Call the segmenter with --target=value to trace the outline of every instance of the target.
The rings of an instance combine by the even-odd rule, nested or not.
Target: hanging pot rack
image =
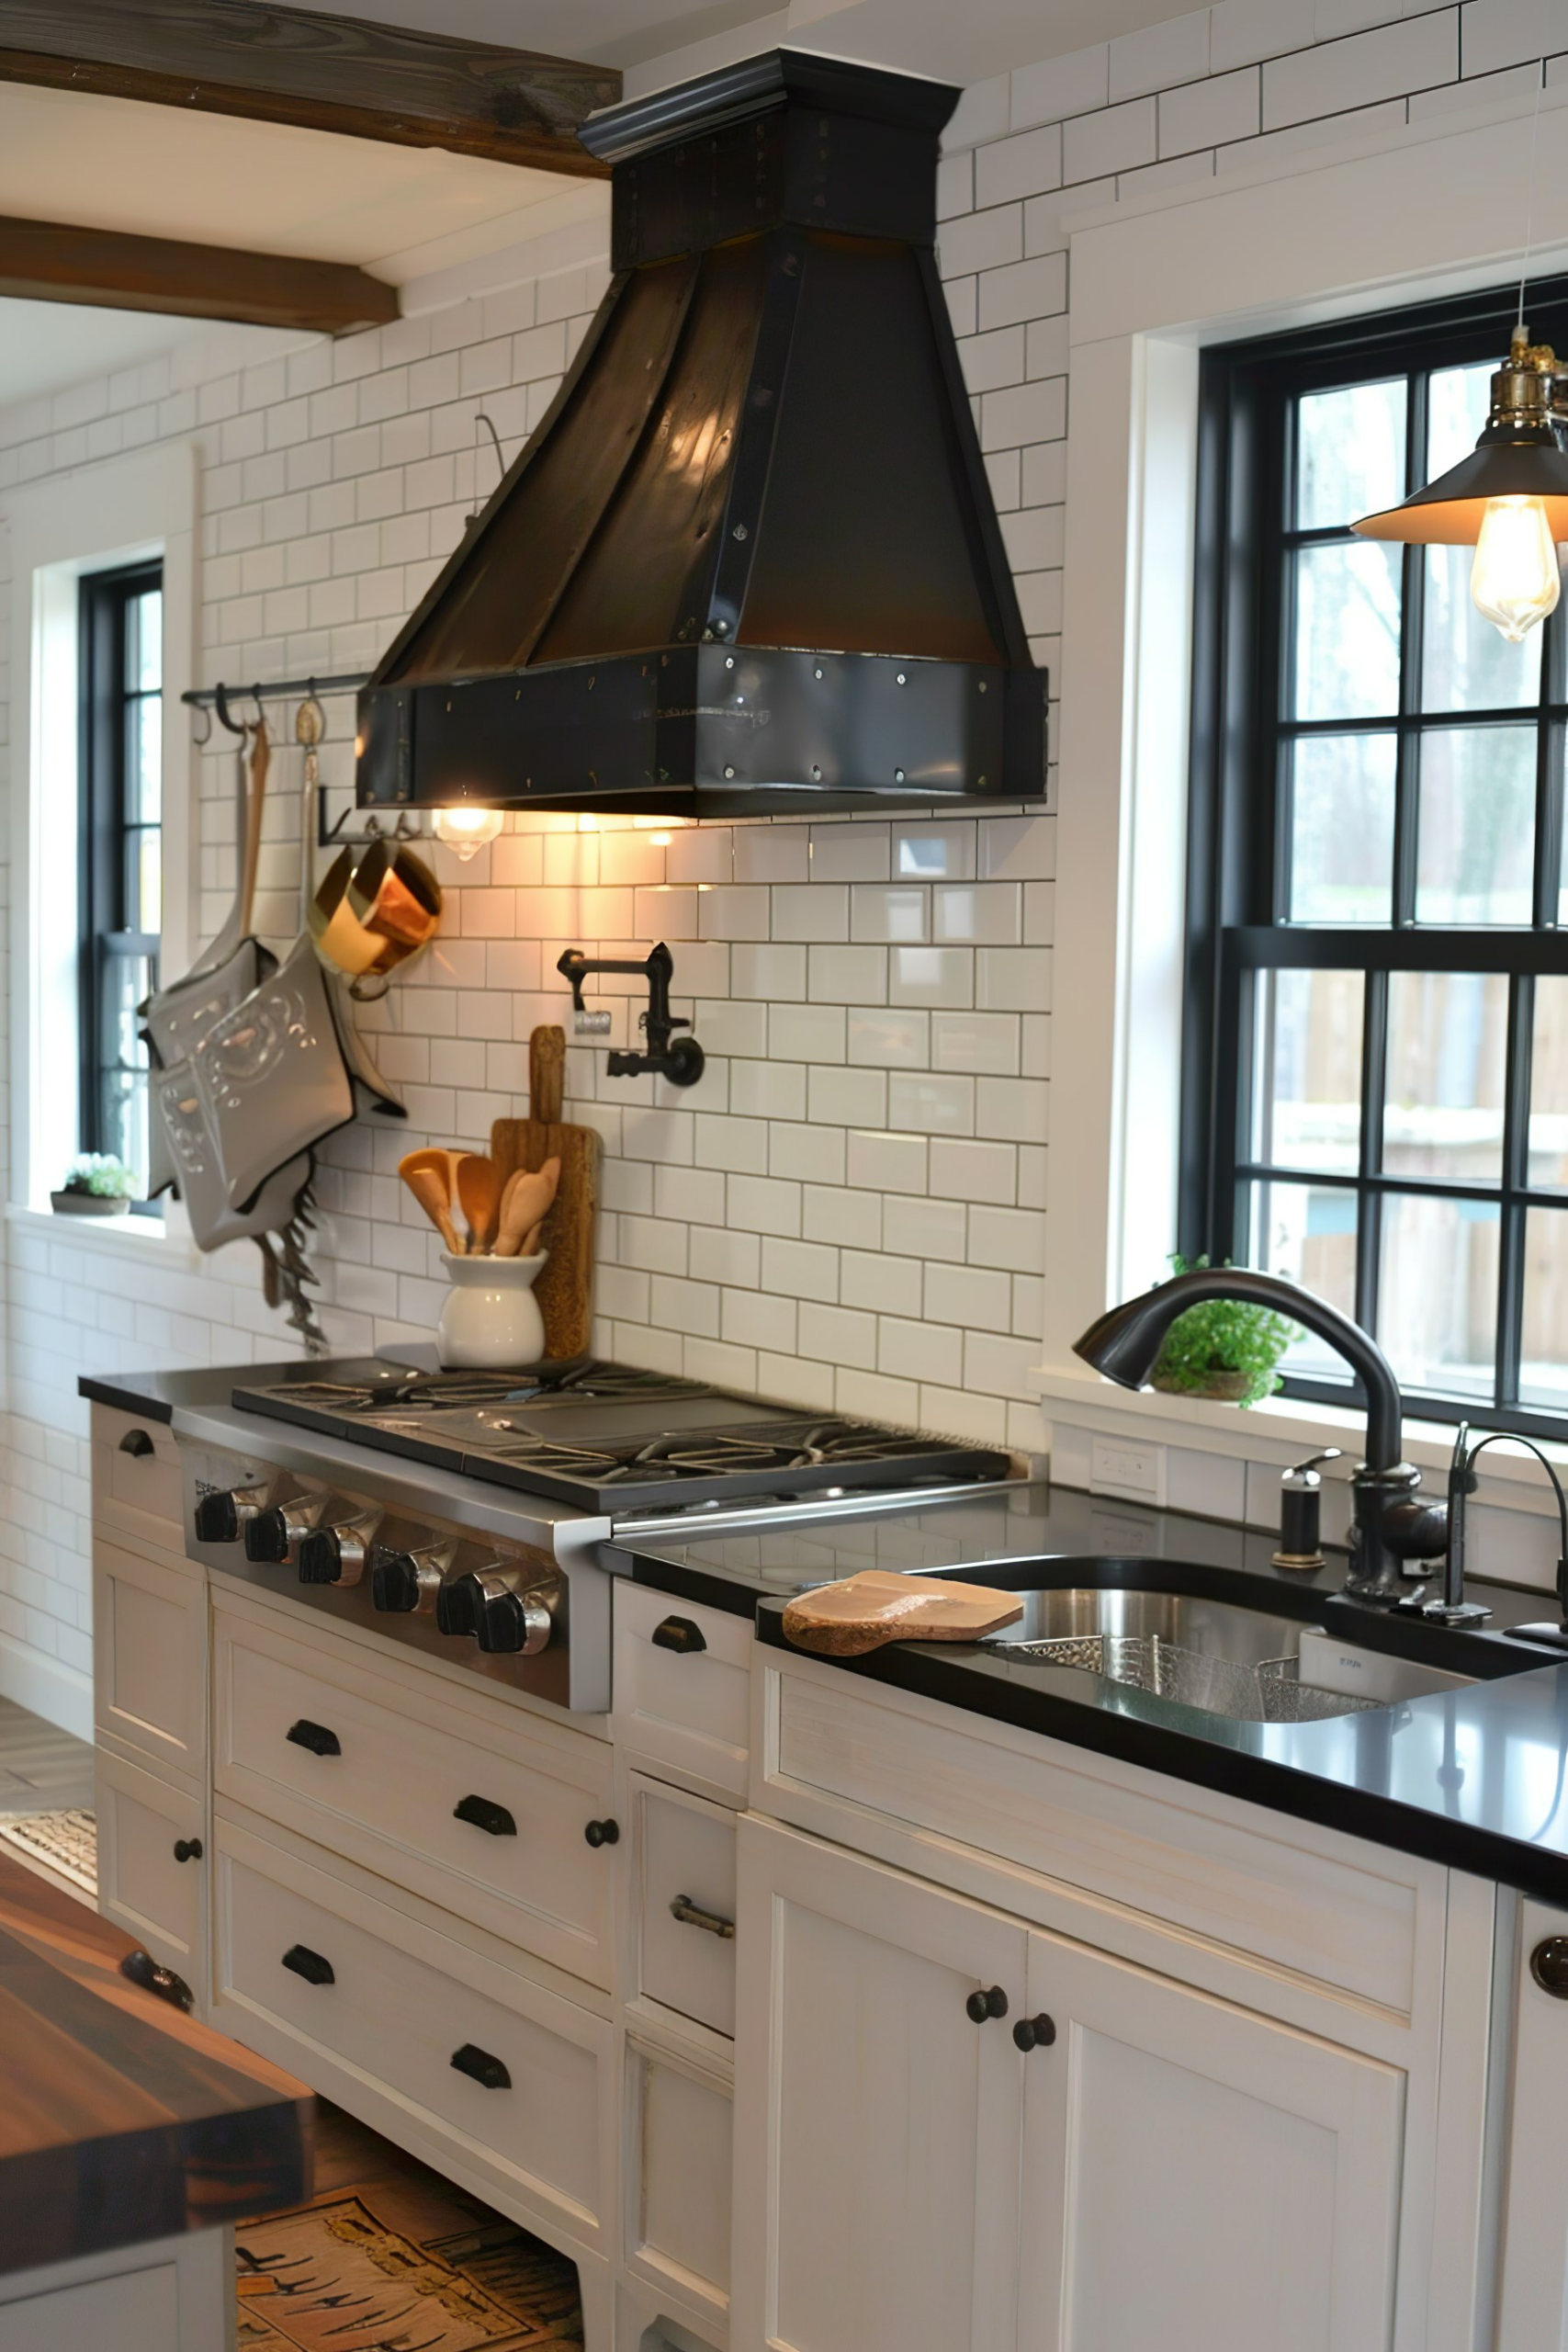
[[[369,673],[360,672],[245,684],[220,681],[210,686],[189,689],[182,694],[181,702],[191,708],[214,713],[220,725],[237,737],[244,735],[247,722],[233,716],[234,707],[252,703],[259,714],[267,702],[293,702],[355,693],[367,683]],[[317,848],[371,842],[388,835],[403,840],[418,838],[422,829],[400,811],[394,828],[382,825],[372,813],[362,831],[345,831],[353,809],[345,808],[329,826],[321,799],[318,797]]]

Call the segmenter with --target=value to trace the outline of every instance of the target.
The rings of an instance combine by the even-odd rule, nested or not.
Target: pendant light
[[[1363,537],[1420,545],[1475,545],[1471,587],[1473,604],[1511,641],[1518,641],[1556,606],[1561,591],[1557,543],[1568,539],[1568,365],[1559,362],[1550,345],[1533,345],[1522,320],[1513,330],[1508,358],[1492,377],[1489,414],[1473,453],[1397,506],[1358,521],[1351,527]]]

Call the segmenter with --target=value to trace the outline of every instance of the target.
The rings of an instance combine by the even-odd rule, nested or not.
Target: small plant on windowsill
[[[58,1214],[103,1217],[125,1215],[137,1193],[137,1178],[129,1166],[111,1155],[88,1153],[77,1156],[70,1167],[63,1188],[51,1193],[51,1208]]]
[[[1221,1298],[1197,1304],[1172,1324],[1150,1376],[1156,1390],[1231,1402],[1245,1408],[1270,1396],[1283,1384],[1276,1367],[1299,1332],[1289,1319],[1253,1304]],[[1176,1252],[1168,1261],[1177,1275],[1208,1268],[1211,1261],[1206,1255],[1189,1260]]]

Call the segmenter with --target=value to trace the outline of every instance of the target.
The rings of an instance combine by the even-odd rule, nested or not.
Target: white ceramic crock
[[[545,1355],[545,1335],[540,1309],[532,1288],[547,1258],[547,1250],[528,1257],[458,1256],[442,1252],[449,1286],[437,1325],[437,1351],[442,1367],[509,1370],[536,1365]]]

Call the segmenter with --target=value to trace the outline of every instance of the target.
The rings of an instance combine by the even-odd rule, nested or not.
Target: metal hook
[[[243,738],[247,730],[243,722],[238,723],[230,716],[227,687],[220,681],[214,688],[214,703],[220,722],[231,734]]]
[[[249,691],[255,704],[257,715],[255,724],[258,729],[265,724],[265,714],[259,684],[253,684]]]
[[[202,704],[196,706],[205,722],[204,731],[198,735],[193,734],[193,748],[205,749],[212,739],[213,722],[211,706]]]
[[[506,464],[499,434],[491,417],[483,412],[478,412],[474,420],[476,427],[482,424],[489,431],[494,447],[501,477],[504,479],[506,471]]]

